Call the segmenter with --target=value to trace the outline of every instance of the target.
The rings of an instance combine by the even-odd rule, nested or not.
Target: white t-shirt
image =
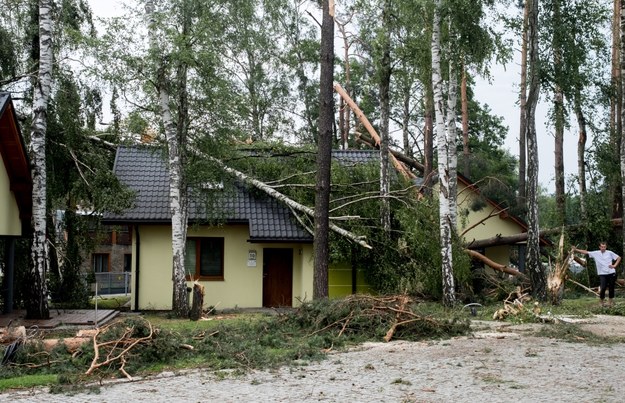
[[[617,254],[609,250],[605,250],[602,254],[601,250],[594,251],[589,251],[587,255],[595,260],[597,272],[598,275],[602,275],[611,274],[615,273],[615,268],[610,268],[609,265],[611,265],[613,261],[619,258]]]

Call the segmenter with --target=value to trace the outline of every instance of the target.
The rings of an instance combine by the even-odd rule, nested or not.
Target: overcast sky
[[[477,79],[475,95],[480,102],[488,104],[494,114],[502,117],[509,130],[504,147],[513,155],[518,156],[519,117],[518,100],[518,87],[520,80],[519,54],[517,54],[514,61],[505,66],[497,65],[492,66],[492,78],[491,83],[482,79]],[[542,102],[536,112],[536,127],[538,139],[539,157],[539,183],[551,193],[554,192],[554,140],[552,128],[547,128],[545,124],[548,107]],[[564,163],[568,184],[568,176],[577,172],[577,138],[576,125],[572,124],[573,132],[565,132],[564,149]],[[89,0],[94,16],[101,17],[110,17],[121,14],[120,1],[114,0]],[[593,144],[589,134],[588,144]]]

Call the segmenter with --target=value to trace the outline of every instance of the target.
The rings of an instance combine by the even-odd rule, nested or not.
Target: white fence
[[[100,273],[95,273],[95,283],[94,287],[97,287],[97,295],[121,294],[128,295],[131,291],[131,279],[132,277],[130,272],[119,272],[115,273],[111,272],[104,272]]]

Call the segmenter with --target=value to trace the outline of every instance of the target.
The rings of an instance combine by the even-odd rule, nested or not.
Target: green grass
[[[380,310],[380,303],[364,299],[347,299],[315,302],[288,313],[273,315],[258,313],[239,313],[210,315],[208,320],[193,321],[174,318],[169,313],[152,313],[144,315],[128,314],[103,337],[109,340],[117,340],[125,332],[132,332],[132,338],[148,335],[150,324],[155,335],[148,341],[136,346],[128,358],[125,369],[130,375],[137,376],[169,370],[200,368],[227,373],[239,373],[255,369],[273,368],[294,363],[301,365],[323,358],[327,350],[337,350],[366,341],[380,341],[397,318],[395,311]],[[0,390],[53,384],[55,391],[70,393],[72,389],[83,387],[85,383],[101,379],[121,376],[118,363],[97,369],[91,377],[84,376],[94,356],[93,345],[88,343],[79,355],[71,356],[62,347],[44,355],[35,347],[21,350],[16,359],[17,366],[0,366]],[[461,305],[448,309],[435,302],[420,302],[405,308],[426,320],[408,323],[397,328],[393,338],[408,340],[444,339],[469,332],[469,320],[491,320],[494,312],[504,304],[499,302],[478,308],[476,317]],[[625,298],[617,298],[615,308],[605,309],[598,307],[598,298],[564,299],[560,306],[540,305],[541,314],[586,316],[600,313],[616,315],[625,313]],[[610,343],[624,341],[620,339],[594,337],[573,325],[545,326],[540,335],[569,341]],[[123,299],[113,297],[98,302],[108,301],[114,305],[122,304]],[[100,350],[100,356],[107,356],[106,352]],[[32,363],[39,367],[31,368]]]
[[[58,376],[53,374],[35,374],[31,375],[24,375],[11,378],[0,379],[0,392],[10,389],[20,389],[32,387],[49,386],[58,383]]]
[[[118,310],[122,308],[126,303],[130,301],[130,295],[126,296],[104,297],[98,297],[97,302],[98,309],[113,309]],[[94,309],[96,301],[95,298],[90,301],[90,306]]]

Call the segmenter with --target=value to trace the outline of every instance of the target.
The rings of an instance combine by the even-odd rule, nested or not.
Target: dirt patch
[[[440,341],[415,342],[367,343],[348,352],[330,353],[324,361],[313,363],[304,362],[272,371],[253,371],[241,376],[230,373],[198,370],[178,373],[164,373],[152,378],[112,382],[103,386],[100,395],[80,394],[72,396],[49,395],[44,388],[11,393],[10,401],[67,402],[94,402],[131,401],[168,402],[174,398],[181,402],[214,401],[322,401],[331,402],[358,401],[427,402],[468,401],[477,399],[481,402],[532,401],[621,402],[625,391],[621,376],[625,371],[625,343],[603,344],[575,343],[535,336],[534,331],[549,324],[531,324],[513,325],[499,322],[475,321],[473,335]],[[599,315],[591,318],[562,318],[563,321],[575,322],[598,336],[625,336],[625,318]],[[0,401],[9,396],[0,394]]]

